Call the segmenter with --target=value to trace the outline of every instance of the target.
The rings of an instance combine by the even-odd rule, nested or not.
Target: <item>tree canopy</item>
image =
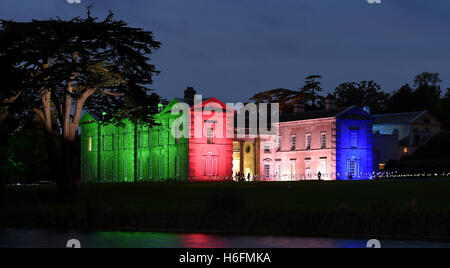
[[[340,106],[350,106],[354,105],[362,107],[367,106],[371,108],[373,112],[377,113],[385,111],[389,100],[389,94],[382,91],[380,85],[373,81],[363,81],[359,83],[351,82],[343,83],[336,88],[334,94]]]
[[[106,114],[105,121],[118,123],[125,119],[154,125],[153,116],[158,110],[159,96],[153,93],[150,87],[154,75],[159,73],[151,62],[151,55],[162,44],[155,40],[152,32],[137,28],[130,27],[123,21],[114,19],[112,12],[104,21],[91,16],[90,10],[86,18],[79,17],[66,21],[59,18],[41,21],[19,22],[0,20],[0,67],[6,76],[2,96],[5,100],[18,96],[24,100],[24,110],[33,111],[41,120],[48,136],[61,135],[66,145],[62,155],[70,156],[70,144],[74,141],[82,114],[86,110],[99,114]],[[7,105],[2,105],[2,114],[7,115]],[[69,168],[63,165],[65,170]]]
[[[280,105],[281,112],[285,111],[287,108],[291,107],[294,103],[301,102],[308,104],[310,109],[317,109],[318,103],[317,101],[321,99],[318,92],[322,91],[321,84],[320,79],[321,81],[322,76],[318,75],[310,75],[305,80],[305,85],[301,88],[297,90],[287,89],[283,88],[268,90],[256,94],[250,99],[258,103],[279,103]]]

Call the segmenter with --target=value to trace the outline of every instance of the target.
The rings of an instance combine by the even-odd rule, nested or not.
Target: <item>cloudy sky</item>
[[[445,88],[450,86],[450,37],[448,33],[450,24],[450,0],[382,0],[383,4],[368,4],[366,0],[94,0],[94,15],[103,19],[111,9],[118,19],[123,19],[132,25],[153,31],[163,46],[152,58],[162,74],[155,78],[154,87],[161,96],[168,98],[181,95],[186,86],[194,86],[202,95],[215,96],[227,102],[247,101],[255,92],[282,87],[295,89],[302,86],[304,77],[310,74],[320,74],[324,76],[323,80],[325,91],[330,92],[340,83],[350,81],[375,80],[387,91],[397,89],[406,82],[412,82],[414,75],[426,71],[441,73]],[[82,4],[70,4],[65,0],[0,0],[0,18],[22,21],[55,17],[68,18],[85,15],[85,7],[90,1],[82,0]]]

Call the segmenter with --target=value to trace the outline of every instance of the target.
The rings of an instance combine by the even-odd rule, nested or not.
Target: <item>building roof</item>
[[[179,102],[181,103],[185,103],[187,104],[191,107],[195,106],[194,105],[194,99],[182,98],[173,98],[175,99]],[[205,102],[213,98],[204,98],[203,97],[202,102]]]
[[[297,121],[315,119],[325,118],[336,117],[340,114],[352,107],[340,107],[336,109],[329,111],[325,110],[306,112],[289,114],[285,114],[280,116],[280,122],[284,122]]]
[[[375,124],[408,124],[412,123],[418,119],[421,116],[426,113],[428,112],[426,111],[419,111],[417,112],[398,113],[388,114],[384,114],[374,115],[375,119],[374,125]]]

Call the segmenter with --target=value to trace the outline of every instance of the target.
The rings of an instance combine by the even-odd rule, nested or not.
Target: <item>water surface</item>
[[[358,239],[312,238],[290,237],[226,235],[192,234],[182,234],[139,232],[73,232],[25,229],[5,229],[0,231],[0,247],[24,248],[61,248],[66,247],[67,241],[71,239],[76,239],[80,241],[82,247],[87,248],[365,248],[367,244],[368,240]],[[387,248],[450,248],[450,242],[410,241],[388,240],[381,240],[382,247]]]

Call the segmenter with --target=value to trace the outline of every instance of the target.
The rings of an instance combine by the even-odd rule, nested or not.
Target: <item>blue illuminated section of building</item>
[[[349,110],[344,113],[337,116],[336,121],[336,168],[337,180],[367,180],[373,178],[373,134],[372,130],[374,120],[373,116],[355,106],[353,109]]]

